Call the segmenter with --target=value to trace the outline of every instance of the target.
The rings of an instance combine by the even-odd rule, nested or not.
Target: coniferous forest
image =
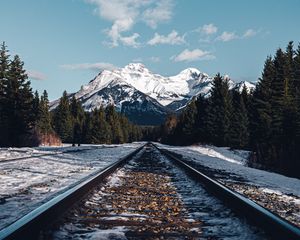
[[[43,141],[37,139],[61,139],[61,141],[75,144],[88,143],[96,144],[105,143],[122,143],[140,140],[159,140],[164,143],[175,145],[187,145],[196,143],[211,144],[218,146],[228,146],[234,149],[243,149],[252,151],[250,164],[268,169],[299,177],[300,159],[300,45],[295,50],[291,41],[284,50],[278,49],[274,56],[268,56],[265,62],[261,76],[254,91],[250,92],[245,85],[241,92],[238,88],[230,89],[227,79],[218,74],[215,76],[209,97],[199,96],[193,99],[183,112],[178,115],[169,115],[161,127],[142,127],[130,123],[126,117],[116,111],[113,106],[101,107],[90,112],[85,112],[80,102],[65,91],[59,101],[58,106],[50,112],[47,90],[40,97],[37,91],[34,94],[24,68],[24,64],[18,55],[11,57],[4,42],[1,47],[0,54],[0,146],[21,146],[36,145]]]
[[[73,97],[70,101],[66,92],[64,92],[60,100],[57,108],[53,111],[49,110],[48,92],[45,90],[40,98],[38,92],[33,93],[31,86],[23,66],[24,64],[17,55],[11,58],[4,42],[2,43],[0,52],[0,141],[0,146],[4,146],[8,147],[13,146],[32,146],[40,144],[42,142],[56,143],[61,141],[75,144],[88,143],[96,144],[105,143],[122,143],[140,140],[142,136],[141,128],[130,123],[126,117],[116,112],[113,106],[97,109],[91,112],[84,112],[80,102]]]
[[[223,78],[219,73],[215,76],[209,98],[205,98],[201,96],[191,102],[182,114],[178,116],[172,115],[168,116],[164,124],[161,128],[161,138],[164,143],[179,145],[187,145],[195,143],[212,144],[218,146],[228,146],[232,148],[244,149],[252,151],[251,162],[252,164],[284,173],[293,176],[300,177],[300,63],[300,44],[296,50],[293,47],[293,42],[289,42],[285,50],[279,48],[273,57],[268,56],[265,62],[261,77],[258,81],[254,92],[248,92],[245,86],[241,92],[237,89],[229,89],[228,80]]]

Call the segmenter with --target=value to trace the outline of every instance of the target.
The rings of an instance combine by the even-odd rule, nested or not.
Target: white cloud
[[[221,35],[216,38],[216,40],[226,42],[237,39],[244,39],[256,36],[259,32],[259,30],[257,31],[253,29],[247,29],[244,33],[243,35],[238,35],[234,32],[228,32],[224,31]]]
[[[158,57],[153,56],[152,58],[151,56],[149,60],[155,63],[160,62],[160,58]]]
[[[224,31],[220,36],[216,38],[216,40],[223,41],[223,42],[227,42],[232,40],[237,39],[240,37],[233,32],[228,32]]]
[[[173,0],[158,1],[152,0],[86,0],[85,1],[91,4],[96,5],[95,13],[102,18],[108,21],[113,22],[111,28],[105,31],[108,36],[111,40],[110,46],[115,47],[121,43],[128,46],[135,47],[140,44],[136,43],[137,33],[133,33],[132,37],[126,37],[122,36],[122,34],[131,30],[135,24],[139,21],[144,21],[148,25],[153,28],[157,27],[159,23],[167,21],[171,19],[172,14]]]
[[[133,59],[132,62],[139,63],[143,62],[143,59],[140,57]]]
[[[258,32],[252,29],[247,29],[249,30],[246,30],[242,37],[243,38],[249,38],[254,36],[257,35]]]
[[[29,71],[26,71],[27,76],[28,74],[28,78],[35,80],[43,80],[47,79],[46,75],[45,75],[42,73],[41,72],[28,70]]]
[[[140,46],[140,43],[135,40],[140,36],[138,33],[134,33],[133,35],[126,37],[120,37],[120,40],[124,45],[132,47],[137,48]]]
[[[215,33],[219,30],[218,29],[214,24],[210,23],[210,24],[203,25],[201,28],[201,32],[202,32],[207,35],[210,35]]]
[[[145,21],[147,25],[154,29],[156,28],[159,23],[169,21],[172,17],[173,2],[170,0],[165,0],[163,1],[157,1],[155,7],[149,8],[144,11],[142,15],[143,16],[143,20]]]
[[[186,49],[179,54],[179,55],[171,57],[171,59],[175,61],[176,62],[183,61],[187,61],[187,62],[191,61],[202,60],[210,60],[215,59],[215,56],[213,55],[208,51],[204,51],[200,49],[197,49],[191,50]]]
[[[99,62],[97,63],[90,63],[72,64],[66,64],[59,66],[63,68],[63,69],[70,70],[93,70],[97,71],[106,69],[107,70],[112,70],[117,68],[117,67],[110,63],[103,62]]]
[[[155,33],[154,37],[148,41],[148,44],[151,45],[164,44],[168,44],[172,45],[181,44],[185,42],[184,37],[185,36],[179,36],[177,32],[174,30],[166,36],[162,35],[160,35],[157,33]]]

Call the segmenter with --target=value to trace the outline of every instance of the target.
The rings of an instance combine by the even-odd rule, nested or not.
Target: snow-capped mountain
[[[79,91],[70,95],[75,97],[81,101],[85,110],[89,111],[102,105],[114,104],[118,110],[128,116],[131,121],[140,124],[157,124],[161,123],[169,112],[175,112],[183,108],[194,96],[203,95],[208,96],[211,88],[213,78],[195,68],[189,68],[182,71],[177,75],[169,77],[165,77],[151,72],[142,63],[131,63],[123,68],[112,70],[103,70],[92,80],[87,84],[81,87]],[[51,102],[51,110],[57,106],[58,101]],[[233,81],[229,80],[229,84],[231,88],[237,86]],[[248,87],[248,82],[245,82],[246,86]],[[242,90],[243,85],[239,86]]]
[[[246,81],[243,81],[236,84],[237,89],[238,87],[239,92],[243,92],[242,91],[244,87],[245,86],[247,90],[248,94],[249,93],[255,89],[256,85],[255,83]]]
[[[194,68],[190,68],[186,69],[175,76],[168,77],[164,77],[158,74],[155,74],[149,71],[143,64],[137,63],[129,63],[126,67],[110,71],[104,70],[94,79],[88,84],[82,87],[80,91],[76,93],[76,98],[88,97],[92,95],[96,92],[112,84],[127,85],[133,86],[137,90],[145,94],[158,101],[161,105],[166,106],[172,102],[187,99],[200,93],[205,94],[209,91],[210,87],[205,87],[213,80],[207,75]]]

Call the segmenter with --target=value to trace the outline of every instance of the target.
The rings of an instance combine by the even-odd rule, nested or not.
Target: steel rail
[[[246,217],[251,220],[251,222],[265,231],[272,236],[272,239],[279,239],[300,240],[300,228],[284,219],[278,215],[261,206],[253,201],[240,194],[237,192],[230,189],[218,181],[213,179],[196,169],[191,166],[184,161],[175,156],[173,152],[157,147],[153,142],[152,145],[176,164],[180,166],[185,170],[196,180],[200,182],[205,186],[207,190],[213,194],[222,201],[239,215]]]
[[[10,225],[4,228],[0,232],[0,239],[37,239],[41,229],[48,225],[60,216],[70,208],[73,204],[77,202],[91,190],[95,186],[119,167],[125,164],[133,157],[144,148],[147,144],[143,145],[126,156],[105,168],[95,172],[86,179],[77,184],[30,212],[16,221]]]

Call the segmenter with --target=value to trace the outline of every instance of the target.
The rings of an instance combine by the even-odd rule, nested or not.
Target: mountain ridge
[[[153,73],[141,63],[130,63],[123,68],[119,68],[112,70],[103,70],[98,74],[87,84],[81,87],[79,91],[70,95],[81,101],[83,106],[86,111],[90,111],[103,105],[113,104],[119,112],[123,113],[132,121],[138,124],[155,125],[162,122],[167,114],[172,113],[182,110],[191,99],[200,95],[209,96],[209,92],[212,86],[213,78],[195,68],[188,68],[183,70],[176,75],[167,77]],[[236,87],[241,88],[242,83],[235,83],[229,79],[229,84],[230,88]],[[58,106],[58,99],[50,103],[51,110]],[[249,82],[244,82],[247,88],[253,88],[256,86]]]

